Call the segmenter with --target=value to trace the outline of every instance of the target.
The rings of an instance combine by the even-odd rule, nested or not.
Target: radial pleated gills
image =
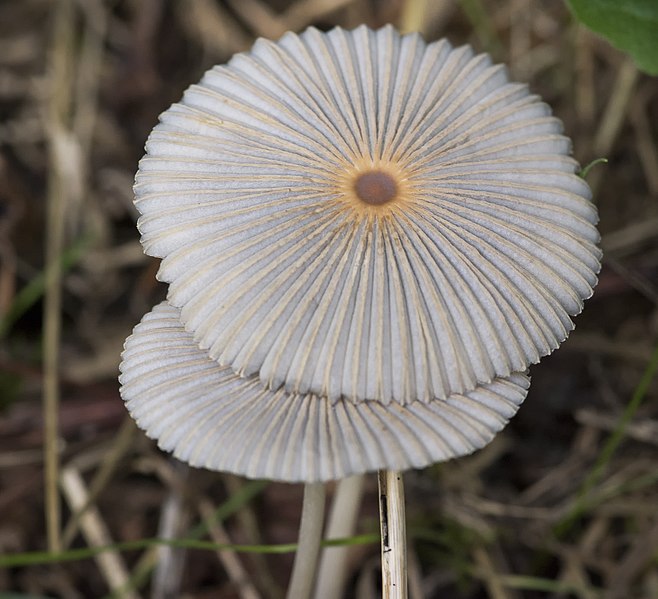
[[[313,29],[272,42],[259,40],[250,52],[236,55],[227,65],[213,68],[163,115],[148,141],[135,186],[142,242],[148,254],[163,258],[158,277],[170,284],[168,300],[181,311],[182,324],[212,359],[245,377],[257,375],[269,389],[289,392],[260,398],[271,406],[286,402],[331,427],[352,414],[343,401],[428,402],[420,420],[437,418],[435,398],[446,399],[526,368],[563,342],[596,281],[600,258],[595,212],[586,183],[574,173],[577,167],[559,121],[526,86],[509,82],[504,68],[466,47],[454,48],[446,41],[427,44],[416,34],[402,36],[389,26],[374,32],[362,26],[354,31],[335,29],[326,34]],[[403,414],[367,403],[353,411],[355,420],[371,411],[374,419]],[[335,414],[326,411],[327,402],[302,399],[311,392],[341,406]],[[202,391],[188,410],[210,410]],[[398,466],[407,446],[400,440]],[[209,444],[216,437],[203,429]]]
[[[258,377],[241,378],[209,357],[196,343],[180,322],[180,311],[165,302],[146,315],[126,343],[121,366],[121,392],[133,417],[149,436],[157,439],[160,446],[190,464],[215,470],[228,471],[254,478],[307,482],[333,479],[384,468],[403,469],[416,468],[469,453],[488,443],[516,412],[526,395],[529,382],[523,373],[497,379],[470,392],[428,402],[415,401],[405,404],[368,401],[356,403],[343,398],[334,404],[326,398],[265,389]]]

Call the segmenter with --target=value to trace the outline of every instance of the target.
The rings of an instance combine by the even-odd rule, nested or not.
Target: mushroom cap
[[[525,374],[515,374],[443,400],[386,405],[378,401],[354,402],[342,399],[335,403],[325,398],[265,389],[258,377],[241,378],[209,357],[196,343],[180,322],[180,311],[164,301],[146,315],[126,342],[121,365],[121,393],[131,414],[149,436],[158,440],[159,446],[192,465],[251,477],[288,481],[324,481],[384,468],[401,470],[420,467],[469,453],[487,444],[515,413],[527,394],[529,380]]]
[[[213,68],[163,115],[151,134],[136,179],[135,191],[143,246],[148,254],[163,258],[158,277],[170,285],[168,301],[181,310],[180,321],[210,357],[243,377],[257,375],[270,390],[285,388],[287,401],[310,402],[302,397],[312,393],[334,402],[376,400],[384,404],[423,401],[429,405],[522,370],[559,346],[573,326],[572,318],[591,294],[600,265],[596,214],[587,184],[574,174],[577,168],[559,120],[526,86],[509,82],[504,68],[466,46],[454,49],[446,40],[427,44],[417,34],[399,35],[391,26],[375,31],[362,26],[350,32],[337,28],[325,34],[312,28],[299,35],[288,33],[277,42],[258,40],[251,51],[236,55],[227,65]]]

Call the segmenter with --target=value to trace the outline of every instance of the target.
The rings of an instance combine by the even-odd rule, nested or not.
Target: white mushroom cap
[[[308,482],[341,478],[353,474],[387,468],[400,470],[423,467],[432,463],[470,453],[488,443],[516,412],[526,395],[530,380],[522,373],[501,378],[467,393],[429,402],[392,403],[387,406],[377,401],[354,402],[343,400],[333,403],[325,398],[264,389],[258,377],[241,378],[208,357],[179,322],[180,311],[164,302],[145,316],[126,343],[121,370],[122,395],[132,415],[149,436],[157,439],[160,446],[190,464],[215,470],[228,471],[255,478]]]
[[[206,355],[243,376],[257,375],[269,389],[286,388],[281,401],[327,406],[324,400],[303,399],[297,395],[316,394],[332,401],[427,402],[428,419],[438,397],[453,402],[455,395],[524,369],[564,341],[594,284],[599,267],[597,218],[586,183],[574,173],[577,167],[559,121],[524,85],[510,83],[504,69],[466,47],[454,49],[445,41],[427,44],[416,34],[401,36],[389,26],[374,32],[363,26],[351,32],[337,28],[326,34],[313,29],[272,42],[259,40],[250,52],[236,55],[227,66],[213,68],[165,113],[149,138],[135,186],[142,242],[148,254],[163,258],[158,278],[170,284],[168,302],[181,309],[181,320]],[[354,408],[359,414],[374,407],[370,403]],[[339,415],[322,411],[328,422]]]

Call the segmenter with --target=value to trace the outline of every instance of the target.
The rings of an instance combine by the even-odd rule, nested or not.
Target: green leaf
[[[592,30],[606,38],[615,46],[631,55],[640,69],[652,75],[658,75],[658,0],[567,0],[576,18]]]

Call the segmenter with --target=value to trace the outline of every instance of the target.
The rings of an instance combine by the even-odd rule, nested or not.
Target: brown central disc
[[[397,185],[395,180],[388,174],[382,171],[370,171],[359,175],[354,182],[354,190],[358,198],[367,204],[376,205],[384,204],[394,199],[397,193]]]

